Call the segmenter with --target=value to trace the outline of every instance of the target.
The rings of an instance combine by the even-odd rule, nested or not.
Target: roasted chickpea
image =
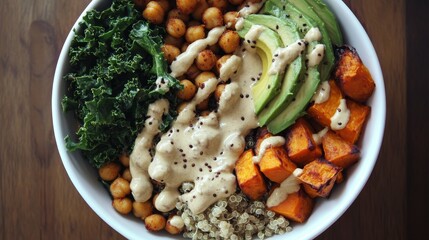
[[[149,201],[143,202],[133,202],[132,206],[133,208],[132,210],[134,215],[137,217],[141,218],[143,220],[148,216],[152,214],[153,212],[153,206],[150,200]]]
[[[155,1],[150,1],[146,6],[142,14],[145,19],[154,24],[160,24],[162,23],[164,19],[165,11],[159,3]]]
[[[209,99],[211,98],[208,98],[204,100],[203,101],[196,105],[197,110],[202,111],[204,111],[208,109],[209,107]]]
[[[180,53],[180,49],[172,45],[168,44],[165,44],[161,46],[161,51],[162,51],[167,62],[171,64],[176,58]]]
[[[184,228],[183,221],[180,217],[175,215],[170,215],[166,223],[165,230],[169,233],[174,235],[178,234],[183,231],[183,226]],[[176,219],[174,218],[178,218],[182,220],[179,223],[179,225],[175,224],[173,224],[173,221]]]
[[[131,182],[132,178],[132,176],[129,168],[127,168],[123,171],[122,175],[122,178],[129,182]]]
[[[120,163],[125,167],[129,167],[130,161],[130,157],[127,155],[129,154],[123,153],[119,158]]]
[[[213,72],[205,71],[203,72],[201,72],[195,79],[195,83],[197,87],[201,88],[203,84],[203,83],[212,78],[216,78],[216,76]]]
[[[99,168],[98,172],[101,179],[105,181],[111,181],[115,179],[119,176],[119,174],[121,167],[118,163],[112,162],[110,162],[103,165],[103,166]]]
[[[144,221],[145,221],[145,225],[148,230],[151,231],[159,231],[165,228],[166,222],[166,220],[162,215],[158,214],[153,214],[148,216],[147,216]]]
[[[210,7],[204,11],[202,18],[204,24],[207,29],[211,29],[223,25],[223,17],[222,13],[220,9],[215,7]]]
[[[178,48],[180,48],[182,45],[184,41],[184,39],[182,38],[175,38],[168,34],[167,34],[164,39],[164,43],[167,44],[173,45],[174,46]]]
[[[127,198],[114,199],[112,203],[113,206],[115,210],[122,214],[127,214],[131,212],[132,208],[132,203],[131,199],[126,197]]]
[[[235,25],[238,17],[239,15],[239,13],[235,11],[232,11],[225,13],[223,17],[224,21],[226,26],[231,29],[235,29]]]
[[[242,4],[244,0],[229,0],[227,1],[233,5],[238,5]]]
[[[239,47],[240,43],[240,38],[237,32],[229,30],[228,30],[222,34],[219,40],[219,45],[225,53],[232,53]]]
[[[205,10],[209,7],[209,5],[206,0],[200,0],[195,9],[192,13],[192,17],[197,20],[201,20],[202,19],[202,15]]]
[[[185,109],[188,103],[187,102],[183,102],[179,104],[177,108],[177,112],[179,113],[184,109]]]
[[[228,1],[226,0],[208,0],[208,5],[209,3],[210,7],[215,7],[221,10],[221,11],[225,11],[227,9],[228,5]]]
[[[210,50],[208,49],[201,51],[197,56],[195,63],[198,68],[203,71],[206,71],[212,69],[216,63],[217,59],[216,55]]]
[[[185,38],[188,43],[191,43],[197,40],[205,38],[206,36],[205,30],[203,25],[196,25],[198,26],[194,26],[188,27],[188,28],[185,35]]]
[[[166,12],[168,12],[169,11],[171,7],[169,1],[167,0],[156,0],[161,6],[164,10]]]
[[[176,0],[176,5],[179,10],[183,13],[186,14],[191,14],[195,9],[198,3],[198,0]]]
[[[189,79],[194,80],[201,72],[200,68],[199,70],[198,67],[194,64],[192,64],[189,68],[186,73],[186,75]]]
[[[219,103],[219,101],[224,90],[226,86],[226,84],[218,84],[214,93],[215,98]]]
[[[171,35],[173,37],[178,38],[183,37],[186,32],[186,26],[184,22],[180,19],[176,18],[170,18],[167,23],[166,28],[167,33]]]
[[[180,84],[183,85],[183,89],[177,92],[177,96],[179,99],[186,100],[184,101],[190,100],[194,97],[197,90],[197,88],[191,81],[187,80],[182,80],[181,79]]]
[[[110,186],[110,191],[114,199],[115,198],[123,198],[130,194],[131,192],[130,186],[129,182],[124,179],[120,177],[118,177],[118,178],[114,180],[112,184]]]
[[[168,19],[173,18],[181,19],[184,22],[188,22],[189,20],[189,15],[184,14],[177,9],[173,9],[168,12]]]
[[[223,56],[217,60],[216,65],[216,69],[219,74],[220,72],[220,70],[222,66],[232,55],[225,55]]]

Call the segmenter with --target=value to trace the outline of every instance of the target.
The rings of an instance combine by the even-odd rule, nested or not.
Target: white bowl
[[[341,0],[324,0],[337,17],[340,23],[346,42],[356,48],[362,59],[371,73],[376,83],[376,89],[369,102],[371,112],[361,141],[361,160],[348,170],[348,176],[345,182],[336,187],[328,199],[321,199],[316,203],[313,213],[305,224],[295,224],[293,231],[285,235],[290,239],[313,239],[335,222],[353,202],[361,191],[370,176],[378,156],[382,141],[384,131],[386,106],[385,99],[385,91],[382,73],[376,53],[372,44],[364,29],[352,12]],[[52,97],[52,109],[54,130],[57,146],[64,166],[71,180],[78,191],[90,207],[107,223],[118,232],[128,239],[164,239],[169,235],[163,234],[154,234],[147,231],[142,221],[131,216],[125,217],[114,210],[111,204],[111,199],[107,191],[97,179],[97,172],[81,156],[78,152],[70,152],[66,150],[64,139],[66,135],[73,134],[76,128],[76,121],[71,113],[65,114],[61,108],[61,100],[65,93],[66,87],[62,77],[68,70],[68,51],[75,32],[70,31],[60,54],[54,78]],[[93,0],[84,11],[76,22],[73,28],[77,28],[85,13],[91,9],[103,9],[110,1],[103,0]],[[269,239],[280,239],[286,236],[277,235]]]

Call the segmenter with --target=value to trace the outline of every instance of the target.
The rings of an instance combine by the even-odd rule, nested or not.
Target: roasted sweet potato
[[[296,165],[290,160],[284,147],[283,146],[279,147],[267,148],[261,159],[259,163],[260,170],[267,178],[276,183],[280,183],[284,180],[291,175],[296,168]]]
[[[252,157],[254,156],[252,148],[242,153],[242,154],[237,161],[235,167],[236,174],[238,183],[243,193],[247,195],[250,199],[255,200],[260,199],[267,191],[267,187],[263,177],[260,172],[257,166],[253,162]]]
[[[360,156],[360,152],[358,147],[344,140],[338,135],[332,131],[328,131],[322,139],[322,144],[324,152],[325,159],[344,169],[347,168],[358,160]]]
[[[347,96],[356,101],[361,102],[365,102],[372,95],[375,88],[375,84],[373,79],[370,73],[366,67],[362,62],[358,54],[355,49],[349,46],[344,46],[336,49],[336,54],[338,59],[337,66],[335,73],[335,77],[338,84],[343,93]]]
[[[350,111],[350,115],[349,120],[345,128],[336,131],[342,138],[351,143],[355,143],[359,138],[362,129],[370,112],[370,107],[365,105],[360,104],[349,99],[347,99],[346,102],[347,107]],[[340,103],[340,101],[343,97],[341,91],[333,80],[329,80],[330,90],[330,95],[327,101],[319,104],[314,104],[309,107],[307,111],[310,117],[311,117],[319,123],[324,126],[330,127],[331,122],[331,118],[335,113]]]
[[[326,160],[321,158],[320,158],[311,162],[304,167],[302,174],[298,177],[302,182],[304,189],[309,196],[313,198],[316,197],[327,197],[331,191],[335,183],[337,177],[342,168],[341,168]]]
[[[302,223],[306,221],[310,215],[312,211],[313,207],[313,201],[302,189],[297,192],[290,194],[287,197],[283,202],[276,206],[269,208],[271,210],[295,222]]]
[[[285,147],[287,151],[289,158],[296,164],[301,167],[313,160],[321,156],[322,152],[321,148],[315,142],[312,136],[313,132],[310,125],[304,118],[300,118],[290,127],[285,136],[286,140]]]

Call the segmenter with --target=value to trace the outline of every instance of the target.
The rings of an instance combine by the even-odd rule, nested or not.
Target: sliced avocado
[[[323,22],[313,10],[306,4],[302,4],[303,0],[297,0],[296,2],[300,3],[299,6],[293,5],[291,0],[268,0],[264,6],[263,11],[271,15],[278,16],[274,14],[278,14],[284,18],[289,18],[297,23],[299,29],[304,35],[313,27],[318,27],[322,35],[321,41],[325,46],[325,55],[320,68],[321,80],[324,81],[329,79],[334,65],[335,58],[331,41],[328,33]],[[277,7],[275,11],[272,10],[274,4]],[[308,13],[315,18],[310,17],[307,13]]]
[[[299,80],[303,75],[305,69],[304,56],[299,55],[287,68],[281,85],[280,93],[273,98],[258,116],[259,124],[264,125],[277,116],[290,102],[294,93],[296,92],[300,82]],[[295,23],[287,19],[282,20],[273,16],[257,14],[252,14],[245,19],[255,24],[263,25],[278,33],[282,41],[284,46],[291,44],[301,39],[301,37],[298,31]],[[264,68],[264,72],[269,70]]]
[[[272,62],[272,58],[276,50],[281,47],[284,47],[283,43],[278,34],[278,33],[262,25],[255,24],[245,19],[243,27],[241,30],[237,31],[241,38],[247,41],[246,34],[251,30],[252,26],[257,25],[263,29],[256,42],[256,52],[260,57],[262,61],[263,69],[270,69]],[[267,74],[267,71],[264,71],[259,81],[254,84],[252,88],[252,92],[255,109],[256,114],[259,114],[270,100],[274,98],[280,91],[280,85],[284,75],[284,73],[272,74]]]
[[[343,45],[343,38],[341,30],[335,16],[332,12],[326,5],[323,1],[319,0],[305,0],[313,9],[324,23],[331,39],[332,43],[337,46],[339,46]]]

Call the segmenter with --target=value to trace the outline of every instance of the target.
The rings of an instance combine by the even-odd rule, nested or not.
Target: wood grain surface
[[[50,98],[54,71],[60,49],[75,20],[90,1],[40,0],[1,1],[0,12],[0,127],[0,239],[124,239],[121,235],[114,231],[93,212],[79,195],[68,178],[57,151],[52,127]],[[418,35],[413,32],[423,30],[429,19],[428,14],[422,10],[429,9],[427,1],[383,0],[345,0],[348,5],[360,20],[371,38],[379,57],[384,74],[387,97],[387,119],[384,141],[377,164],[365,188],[347,212],[317,239],[420,239],[428,228],[428,155],[424,146],[427,134],[428,108],[427,56],[428,50],[420,48],[413,43],[428,44],[428,34]]]

